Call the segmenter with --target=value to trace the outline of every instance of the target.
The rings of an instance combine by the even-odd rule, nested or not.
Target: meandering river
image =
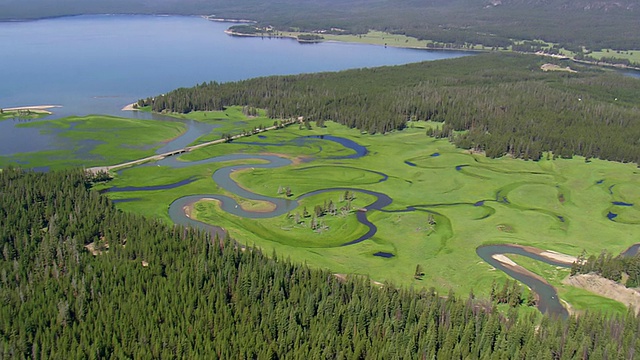
[[[368,213],[372,211],[395,213],[420,211],[435,214],[430,208],[448,206],[458,206],[462,203],[440,204],[418,204],[395,210],[385,210],[394,202],[392,198],[383,193],[355,188],[346,187],[321,189],[290,198],[275,198],[254,193],[238,185],[231,177],[232,172],[250,168],[276,168],[292,165],[291,160],[275,155],[243,154],[230,154],[192,162],[179,161],[174,157],[168,157],[156,163],[159,165],[173,167],[185,167],[208,163],[230,162],[240,160],[257,160],[261,163],[233,165],[223,167],[215,171],[212,177],[218,186],[233,194],[246,199],[269,202],[275,206],[271,211],[255,212],[244,210],[234,198],[218,194],[204,194],[185,196],[174,201],[169,207],[169,217],[177,224],[199,228],[224,236],[224,231],[219,227],[192,219],[184,210],[196,202],[203,200],[215,200],[219,202],[221,209],[231,214],[247,218],[269,218],[282,215],[297,208],[299,200],[318,194],[331,191],[343,191],[360,192],[373,196],[375,200],[356,213],[358,221],[367,227],[366,232],[353,239],[345,241],[341,246],[349,246],[372,238],[377,232],[377,226],[368,219]],[[496,255],[517,254],[555,266],[568,267],[569,262],[556,260],[551,257],[543,256],[544,250],[503,244],[482,246],[476,249],[477,255],[490,265],[529,286],[538,296],[538,309],[544,313],[565,318],[569,315],[560,301],[556,289],[543,279],[523,268],[506,264],[495,258]],[[310,141],[331,141],[336,142],[351,150],[351,153],[338,159],[357,159],[368,154],[367,148],[351,140],[332,136],[322,137],[301,137],[290,141],[302,145]],[[189,178],[179,182],[162,186],[126,188],[112,188],[111,191],[134,191],[157,190],[163,188],[172,188],[190,183],[193,179]],[[485,199],[464,205],[487,207],[493,210],[487,203],[504,201],[501,199]],[[380,183],[385,181],[390,177],[382,172],[372,171],[380,176]],[[622,255],[629,255],[638,251],[638,245],[634,245]],[[375,253],[373,256],[394,257],[393,253]],[[486,216],[491,216],[496,211],[488,211]],[[135,198],[118,201],[135,201]]]
[[[340,43],[326,43],[303,45],[289,39],[245,38],[230,37],[223,33],[229,24],[211,22],[198,17],[101,15],[72,17],[23,22],[0,23],[0,46],[8,51],[3,52],[3,65],[0,69],[0,107],[50,104],[61,105],[50,118],[73,115],[102,114],[169,120],[155,115],[120,111],[123,106],[140,98],[207,81],[231,81],[260,76],[342,70],[352,68],[381,66],[464,56],[468,53],[418,50]],[[241,216],[257,218],[279,216],[297,207],[297,200],[325,191],[346,190],[364,192],[377,198],[367,209],[382,211],[394,201],[385,194],[353,188],[336,188],[324,189],[302,195],[295,199],[278,199],[255,194],[240,187],[230,177],[230,172],[247,166],[272,168],[290,165],[290,160],[275,156],[235,154],[205,160],[206,162],[251,159],[267,160],[262,164],[229,166],[216,171],[213,176],[218,185],[237,195],[248,199],[270,201],[276,205],[274,211],[261,213],[243,211],[234,199],[216,194],[206,194],[180,198],[170,206],[170,216],[177,223],[219,231],[221,229],[187,218],[183,207],[204,198],[217,199],[225,211]],[[43,134],[37,129],[16,127],[15,121],[0,121],[0,156],[26,152],[61,149],[71,146],[53,133]],[[535,258],[535,254],[502,245],[478,247],[477,254],[490,264],[531,287],[540,297],[539,310],[566,317],[566,311],[559,302],[554,288],[539,279],[508,268],[493,258],[494,254],[515,253]],[[212,130],[212,125],[190,122],[188,132],[158,151],[164,152],[183,147]],[[378,229],[367,218],[367,211],[357,212],[358,220],[369,228],[366,233],[343,244],[351,245],[371,238]],[[367,154],[367,149],[348,139],[325,137],[328,141],[336,141],[356,152],[344,159],[355,159]],[[180,163],[169,157],[162,164],[173,166],[190,166],[197,163]],[[416,204],[398,212],[424,211]],[[155,190],[151,188],[122,188],[111,191]],[[182,182],[166,186],[182,186],[194,180],[186,179]],[[539,260],[558,266],[566,266],[544,258]],[[487,200],[481,200],[470,205],[484,206]],[[380,253],[375,256],[392,257],[392,253]],[[382,182],[388,178],[386,174],[379,173]],[[627,252],[638,252],[637,244]],[[638,77],[638,73],[631,71],[630,76]],[[416,166],[408,160],[407,165]]]

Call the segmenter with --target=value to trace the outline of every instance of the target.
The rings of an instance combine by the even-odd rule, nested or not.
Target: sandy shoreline
[[[135,106],[138,104],[136,103],[132,103],[125,106],[120,110],[123,111],[138,111],[138,110]]]
[[[551,259],[567,264],[572,264],[577,261],[576,257],[549,250],[547,250],[542,252],[538,255]]]
[[[578,260],[573,256],[565,254],[550,250],[544,250],[530,246],[523,245],[509,244],[508,246],[515,248],[519,248],[529,252],[533,253],[550,260],[562,263],[566,265],[571,265]]]
[[[3,108],[3,110],[8,111],[29,110],[45,110],[54,108],[58,108],[63,107],[60,105],[36,105],[32,106],[25,106],[17,107]]]
[[[541,282],[549,286],[553,287],[546,279],[539,275],[531,271],[516,263],[508,257],[502,254],[495,254],[491,256],[495,260],[499,262],[504,266],[511,269],[513,271],[526,276],[536,279]],[[539,297],[539,294],[536,293],[536,297]]]
[[[52,112],[48,110],[51,109],[56,108],[60,108],[63,106],[59,105],[36,105],[32,106],[22,106],[18,107],[0,108],[4,111],[30,111],[38,113],[48,114],[52,114]]]
[[[515,262],[506,256],[502,254],[495,254],[491,256],[491,257],[496,260],[503,264],[513,266],[519,266]]]

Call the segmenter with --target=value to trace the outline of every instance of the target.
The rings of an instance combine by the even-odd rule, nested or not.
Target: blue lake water
[[[211,81],[226,82],[261,76],[305,73],[399,64],[464,56],[465,52],[433,51],[331,42],[315,44],[302,44],[290,39],[249,38],[229,36],[223,32],[232,24],[208,21],[199,17],[124,15],[93,15],[48,19],[25,22],[0,22],[0,48],[4,49],[0,69],[0,108],[49,104],[61,105],[50,118],[72,115],[103,114],[148,118],[148,114],[136,114],[120,111],[123,106],[140,98],[156,95],[174,89]],[[62,145],[51,136],[36,136],[35,130],[16,130],[14,121],[0,121],[0,155],[34,151],[60,149]],[[27,145],[24,138],[32,139]]]

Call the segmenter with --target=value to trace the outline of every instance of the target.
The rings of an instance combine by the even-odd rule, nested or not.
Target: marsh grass
[[[26,163],[30,167],[47,166],[53,169],[72,166],[88,166],[108,165],[149,156],[154,154],[154,150],[160,147],[166,142],[180,135],[186,131],[186,126],[179,122],[174,122],[130,119],[111,116],[94,115],[79,117],[68,117],[60,119],[21,123],[15,126],[37,128],[43,133],[54,133],[61,141],[70,145],[68,150],[55,150],[32,153],[24,153],[0,159],[0,165],[7,165],[13,163]]]
[[[279,198],[278,187],[290,187],[294,198],[314,190],[338,187],[369,190],[387,194],[394,200],[384,211],[368,211],[367,216],[379,229],[372,239],[350,246],[339,246],[362,235],[367,230],[352,214],[322,217],[321,231],[310,230],[308,218],[297,224],[291,219],[306,206],[309,212],[326,201],[340,202],[340,192],[331,192],[305,198],[291,214],[262,220],[243,218],[223,212],[214,201],[194,204],[196,219],[225,227],[236,240],[315,266],[330,268],[333,272],[369,275],[376,281],[390,281],[401,286],[433,287],[442,292],[454,289],[458,295],[472,291],[479,295],[487,295],[493,281],[505,279],[506,275],[494,269],[476,256],[475,250],[479,245],[497,243],[518,243],[575,255],[581,252],[598,253],[605,248],[616,254],[637,241],[639,183],[636,165],[581,158],[529,161],[508,158],[492,159],[458,149],[446,141],[426,137],[425,130],[431,123],[415,122],[407,129],[385,135],[367,135],[327,121],[325,128],[312,126],[312,131],[295,126],[265,133],[266,138],[252,136],[246,141],[212,146],[183,155],[178,159],[186,162],[231,153],[275,153],[295,161],[292,165],[275,169],[249,169],[235,172],[232,179],[251,192]],[[109,193],[111,199],[139,198],[137,201],[119,203],[118,208],[168,220],[167,209],[174,200],[186,195],[226,193],[210,178],[217,169],[236,163],[248,164],[261,162],[255,159],[234,162],[212,163],[176,169],[150,164],[120,171],[109,185],[119,187],[169,184],[194,177],[198,180],[171,190]],[[154,143],[181,133],[180,123],[151,124],[149,128],[131,130],[140,124],[96,117],[52,122],[50,126],[64,128],[76,123],[75,139],[99,138],[107,144],[98,152],[112,159],[148,151],[121,147],[121,143]],[[358,159],[335,159],[353,152],[334,142],[320,139],[296,142],[299,137],[324,134],[345,137],[367,147],[368,155]],[[560,295],[579,310],[593,303],[616,310],[617,305],[559,286]],[[564,273],[532,260],[519,259],[528,267],[558,285]],[[240,121],[241,109],[227,109],[227,113],[206,114],[208,121],[219,121],[230,130]],[[263,212],[269,205],[235,197],[244,207]],[[365,207],[374,198],[358,192],[352,208]],[[613,207],[626,223],[611,221],[605,216]],[[420,281],[413,277],[417,264],[424,269],[425,275]],[[373,256],[378,252],[392,253],[391,259]],[[612,201],[626,201],[633,206],[614,206]],[[98,128],[111,135],[90,134]],[[416,211],[404,212],[410,205]],[[55,154],[43,154],[42,160]],[[191,114],[195,118],[205,114]]]

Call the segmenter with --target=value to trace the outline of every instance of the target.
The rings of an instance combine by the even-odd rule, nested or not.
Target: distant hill
[[[628,0],[623,1],[609,0],[602,1],[584,0],[552,1],[553,0],[488,0],[487,2],[493,6],[527,6],[546,7],[550,9],[565,10],[606,11],[618,10],[637,11],[640,5],[638,1]]]
[[[312,30],[338,28],[354,33],[361,33],[373,29],[404,34],[421,39],[428,39],[454,44],[471,43],[502,47],[510,45],[513,39],[526,40],[540,39],[561,44],[566,48],[581,49],[582,45],[592,50],[611,48],[615,50],[640,49],[640,0],[454,0],[450,1],[438,0],[425,1],[421,0],[285,0],[269,1],[247,0],[228,1],[220,0],[113,0],[106,2],[90,2],[79,0],[31,0],[27,2],[18,0],[0,0],[0,20],[27,19],[68,15],[108,13],[174,14],[187,15],[214,15],[221,18],[250,19],[281,29],[291,29]]]

